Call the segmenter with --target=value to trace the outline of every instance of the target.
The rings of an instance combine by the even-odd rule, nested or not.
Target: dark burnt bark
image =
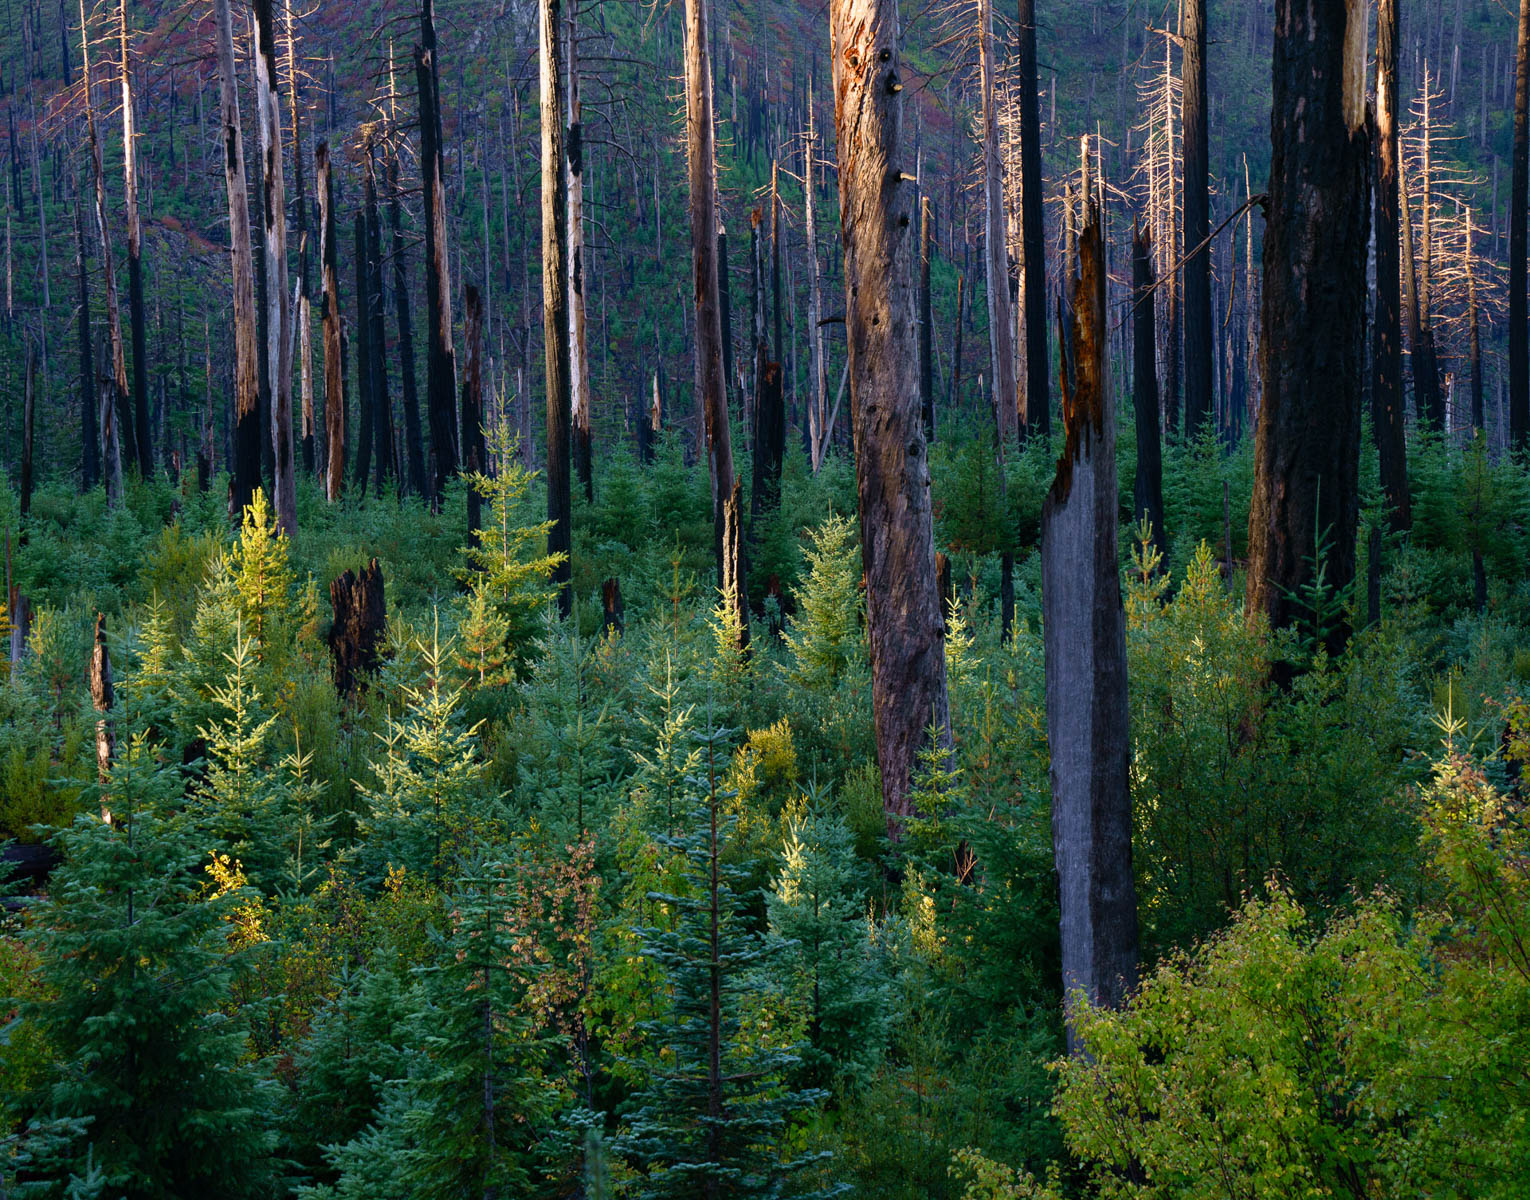
[[[35,344],[31,337],[26,337],[26,350],[20,478],[20,498],[19,511],[22,527],[20,537],[24,546],[27,537],[26,522],[29,516],[33,491],[35,467],[34,456],[34,433],[36,398],[37,353]]]
[[[1116,423],[1106,356],[1106,275],[1099,212],[1091,197],[1079,242],[1079,271],[1068,290],[1071,308],[1060,334],[1064,349],[1060,382],[1065,444],[1042,513],[1042,598],[1054,857],[1059,885],[1063,985],[1070,1052],[1079,1052],[1072,1015],[1080,991],[1093,1006],[1119,1007],[1125,1000],[1136,978],[1137,916],[1132,867],[1126,648],[1117,551]]]
[[[324,374],[325,465],[324,470],[326,497],[332,502],[340,499],[344,486],[346,383],[345,352],[341,322],[334,206],[328,144],[320,141],[315,151],[316,187],[320,209],[321,316]]]
[[[328,639],[337,693],[341,698],[355,699],[365,687],[368,676],[375,674],[380,662],[380,649],[385,635],[386,613],[384,579],[376,558],[358,575],[350,569],[330,584],[330,598],[334,616]]]
[[[395,474],[395,443],[391,397],[388,381],[380,216],[372,155],[369,148],[365,157],[363,178],[366,233],[365,262],[367,280],[365,318],[368,327],[366,337],[370,368],[369,372],[372,397],[374,447],[376,456],[375,489],[380,496],[384,493],[387,479]]]
[[[370,285],[367,257],[367,225],[364,210],[358,208],[354,221],[355,262],[357,299],[356,354],[358,383],[357,404],[359,415],[359,436],[354,472],[354,481],[363,497],[367,494],[372,462],[375,417],[374,384],[372,376],[373,356],[371,348]]]
[[[1158,384],[1155,352],[1156,328],[1153,286],[1155,282],[1151,253],[1151,232],[1133,222],[1133,401],[1137,447],[1137,462],[1134,486],[1134,509],[1138,521],[1145,519],[1149,522],[1154,542],[1161,547],[1167,547],[1164,524]]]
[[[1376,245],[1376,298],[1372,345],[1372,416],[1379,457],[1381,483],[1391,511],[1391,526],[1396,531],[1411,527],[1411,506],[1407,477],[1401,347],[1401,308],[1399,248],[1399,165],[1397,60],[1398,54],[1398,0],[1378,0],[1376,45],[1375,170],[1374,180]]]
[[[119,64],[122,106],[125,204],[128,244],[129,310],[133,365],[132,389],[134,433],[138,471],[145,480],[153,474],[153,459],[149,417],[146,321],[141,254],[142,232],[139,214],[134,101],[130,74],[126,0],[119,1],[120,60]]]
[[[422,43],[414,52],[420,105],[421,169],[424,182],[428,344],[427,367],[427,405],[434,470],[434,495],[437,504],[446,481],[457,472],[459,457],[454,411],[455,361],[453,346],[450,280],[446,258],[448,244],[437,50],[431,0],[423,0],[421,21]]]
[[[942,744],[950,744],[943,620],[935,570],[929,468],[918,398],[916,189],[912,146],[903,137],[898,11],[892,0],[831,0],[830,16],[852,418],[872,679],[873,712],[883,801],[889,835],[897,840],[911,811],[910,790],[912,770],[933,726]]]
[[[1207,0],[1185,0],[1183,11],[1182,146],[1183,179],[1184,251],[1188,254],[1200,248],[1210,232],[1208,172],[1209,147],[1207,123],[1206,30]],[[1213,413],[1213,342],[1210,249],[1204,249],[1190,257],[1184,267],[1184,424],[1187,440],[1193,440]]]
[[[78,285],[77,331],[79,364],[79,397],[81,421],[81,477],[83,489],[88,491],[101,481],[101,456],[97,412],[97,394],[95,385],[88,275],[88,247],[84,232],[84,207],[77,202],[74,206],[76,243],[76,270]]]
[[[115,747],[114,727],[111,713],[115,706],[115,692],[109,652],[106,639],[104,614],[98,613],[96,617],[89,677],[89,684],[93,707],[99,715],[96,726],[96,755],[98,770],[98,780],[101,786],[100,809],[103,821],[111,821],[110,802],[106,789],[109,782]]]
[[[265,312],[266,326],[265,358],[271,397],[271,418],[266,433],[272,451],[273,509],[277,528],[289,536],[296,532],[295,450],[292,407],[292,333],[291,298],[288,291],[287,220],[275,23],[272,0],[253,0],[256,35],[254,52],[261,169],[260,188],[263,223],[264,272],[269,286]]]
[[[483,432],[482,378],[482,337],[484,317],[482,298],[476,286],[469,284],[464,288],[464,336],[466,343],[466,361],[461,390],[461,425],[464,456],[463,469],[470,474],[484,472],[487,456]],[[475,539],[482,524],[481,497],[477,488],[468,487],[467,510],[469,536]]]
[[[553,575],[560,615],[566,618],[572,613],[571,568],[571,363],[569,336],[567,214],[560,41],[563,35],[562,0],[540,0],[539,55],[541,127],[541,211],[548,507],[548,553],[564,556]]]
[[[431,479],[426,475],[423,433],[420,421],[405,243],[402,232],[402,204],[396,139],[388,157],[389,212],[396,312],[399,342],[403,416],[409,490],[429,500]]]
[[[606,578],[602,585],[602,605],[603,609],[602,628],[606,636],[621,636],[624,631],[624,610],[619,581],[616,577]]]
[[[930,201],[927,197],[921,197],[919,311],[919,389],[921,414],[926,441],[932,444],[936,440],[933,373],[931,293],[931,267],[933,251],[933,220]]]
[[[1021,135],[1021,209],[1026,347],[1026,421],[1029,430],[1046,437],[1050,431],[1049,377],[1044,216],[1036,42],[1035,0],[1018,0],[1018,53]]]
[[[1530,202],[1530,0],[1520,0],[1517,26],[1511,186],[1509,221],[1509,352],[1510,356],[1509,407],[1510,445],[1517,449],[1530,448],[1530,349],[1526,302],[1527,206]]]
[[[1264,260],[1262,369],[1263,391],[1256,442],[1256,477],[1250,521],[1247,610],[1279,629],[1304,617],[1296,594],[1313,579],[1320,533],[1326,540],[1325,581],[1338,590],[1348,586],[1355,574],[1361,391],[1364,362],[1366,255],[1368,235],[1367,170],[1370,155],[1365,116],[1364,43],[1367,17],[1365,0],[1277,0],[1273,79],[1272,156]],[[1341,624],[1325,632],[1331,649],[1339,649],[1348,634]]]

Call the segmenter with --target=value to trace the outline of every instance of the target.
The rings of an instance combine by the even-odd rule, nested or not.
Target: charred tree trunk
[[[979,55],[983,134],[985,284],[988,313],[992,398],[1000,446],[1008,443],[1016,434],[1018,421],[1023,418],[1017,388],[1014,324],[1009,284],[1008,232],[999,145],[992,5],[990,0],[979,0]]]
[[[284,6],[285,18],[286,52],[289,68],[289,105],[292,129],[292,154],[296,200],[296,230],[299,248],[298,269],[298,295],[296,320],[300,386],[300,442],[304,471],[311,473],[316,469],[316,436],[312,372],[310,258],[308,238],[308,210],[302,148],[302,126],[299,96],[299,66],[295,50],[294,15],[293,4],[289,0]]]
[[[239,112],[229,0],[215,0],[224,173],[229,207],[233,297],[235,447],[231,499],[237,517],[251,501],[260,480],[261,435],[252,249],[241,122]]]
[[[1478,299],[1474,259],[1472,214],[1469,207],[1466,211],[1466,238],[1465,265],[1468,288],[1469,358],[1470,392],[1470,417],[1474,436],[1485,429],[1483,378]]]
[[[1213,384],[1213,337],[1209,247],[1203,247],[1210,230],[1208,175],[1209,160],[1207,84],[1205,59],[1207,42],[1206,21],[1207,0],[1186,0],[1183,10],[1182,145],[1183,180],[1184,252],[1192,255],[1184,265],[1184,428],[1187,441],[1193,441],[1212,414]]]
[[[893,0],[831,0],[830,8],[850,385],[878,763],[889,836],[897,840],[911,811],[910,784],[917,757],[933,727],[941,744],[950,744],[943,620],[935,567],[929,469],[918,399],[916,232],[912,222],[917,195],[912,172],[912,147],[905,144],[901,116],[900,30]]]
[[[343,492],[346,420],[345,353],[340,312],[334,206],[328,143],[320,141],[315,150],[316,187],[320,209],[321,317],[324,371],[325,464],[324,471],[326,498],[332,502],[339,500]]]
[[[1114,406],[1106,360],[1106,276],[1099,210],[1086,189],[1086,217],[1079,241],[1079,273],[1071,280],[1070,311],[1058,321],[1064,350],[1060,378],[1065,445],[1043,508],[1041,546],[1047,719],[1053,813],[1053,847],[1059,887],[1063,985],[1070,1052],[1079,1052],[1072,1014],[1080,992],[1093,1005],[1119,1008],[1136,982],[1137,918],[1132,865],[1125,623],[1119,584]]]
[[[919,354],[919,386],[922,421],[927,442],[933,444],[936,436],[933,375],[931,293],[931,269],[933,250],[933,223],[930,200],[927,196],[922,196],[920,206]],[[816,354],[813,369],[818,369]],[[816,290],[816,270],[813,282]]]
[[[372,370],[374,359],[371,347],[370,292],[367,246],[367,225],[364,209],[357,209],[354,220],[354,231],[357,299],[356,353],[358,382],[357,405],[359,416],[358,448],[354,472],[354,481],[363,498],[368,494],[371,469],[376,408],[375,401],[375,387]]]
[[[1426,304],[1422,294],[1422,273],[1417,265],[1406,168],[1399,159],[1400,203],[1402,219],[1404,298],[1411,352],[1410,361],[1414,384],[1415,417],[1420,425],[1440,429],[1442,425],[1443,405],[1434,340],[1431,328],[1425,318]]]
[[[266,359],[271,391],[271,436],[273,471],[273,510],[277,529],[290,537],[296,530],[295,449],[292,416],[292,327],[287,265],[286,206],[275,23],[271,0],[253,0],[256,31],[255,74],[261,167],[264,260],[267,283]]]
[[[447,262],[448,236],[444,187],[444,164],[436,41],[431,0],[424,0],[422,11],[422,43],[414,52],[421,111],[421,168],[424,181],[426,248],[426,282],[428,323],[427,400],[434,465],[434,500],[437,505],[446,481],[457,472],[459,458],[454,415],[455,361],[453,348],[450,280]]]
[[[400,352],[404,435],[407,445],[408,482],[410,490],[428,500],[432,497],[431,485],[434,481],[426,475],[423,433],[420,421],[405,245],[402,232],[402,195],[397,144],[398,133],[395,129],[388,161],[389,212],[396,312]]]
[[[1530,448],[1530,349],[1526,302],[1527,207],[1530,203],[1530,0],[1520,0],[1517,29],[1509,235],[1509,417],[1510,446],[1516,449]]]
[[[25,376],[20,478],[20,500],[19,513],[22,524],[21,537],[24,543],[27,536],[26,523],[30,513],[35,471],[34,452],[34,426],[35,420],[37,353],[35,343],[27,336],[26,343]]]
[[[1035,0],[1018,0],[1018,48],[1021,137],[1021,206],[1027,378],[1025,402],[1027,429],[1046,437],[1050,432],[1049,377],[1044,217],[1036,43]]]
[[[334,618],[327,640],[332,654],[336,690],[340,697],[355,700],[366,685],[366,678],[376,672],[380,662],[380,652],[386,624],[386,610],[384,580],[377,559],[373,558],[359,576],[349,569],[330,584],[330,597]]]
[[[717,220],[712,75],[708,44],[708,10],[706,0],[686,0],[684,33],[687,157],[696,333],[697,376],[705,425],[718,543],[719,585],[737,620],[740,651],[747,648],[749,633],[746,563],[739,508],[739,483],[735,476],[723,366],[723,358],[716,248]]]
[[[96,617],[90,671],[90,689],[93,706],[99,715],[96,725],[96,754],[99,782],[101,787],[100,804],[101,820],[111,822],[110,799],[107,791],[115,749],[115,737],[111,713],[115,705],[115,693],[109,653],[106,640],[104,614],[98,613]],[[89,79],[88,68],[82,68]]]
[[[1137,519],[1149,521],[1154,542],[1161,548],[1168,545],[1164,527],[1158,385],[1156,361],[1156,330],[1151,233],[1133,222],[1133,402],[1137,443],[1137,461],[1134,498]]]
[[[1321,565],[1328,586],[1343,590],[1355,574],[1361,387],[1364,362],[1368,141],[1365,116],[1365,53],[1367,6],[1363,0],[1277,0],[1269,210],[1264,246],[1262,399],[1256,441],[1256,477],[1250,521],[1247,611],[1280,629],[1306,617],[1295,598]],[[1337,651],[1348,634],[1341,624],[1317,632]],[[1327,560],[1319,565],[1319,536],[1326,542]]]
[[[128,246],[129,310],[133,357],[132,386],[134,434],[138,472],[145,480],[154,473],[148,399],[148,372],[143,281],[141,256],[142,233],[139,213],[134,103],[130,71],[126,8],[126,0],[119,1],[120,62],[125,200]]]
[[[483,432],[482,371],[481,361],[484,314],[482,299],[476,286],[469,284],[464,289],[466,360],[461,390],[461,424],[464,456],[463,469],[470,474],[485,472],[487,455]],[[467,488],[467,511],[469,536],[475,540],[482,525],[481,496],[476,486]]]
[[[372,151],[368,146],[364,162],[364,207],[366,230],[366,252],[364,260],[367,278],[365,319],[367,323],[367,341],[373,412],[373,432],[376,457],[375,488],[378,495],[384,495],[386,478],[396,475],[395,444],[391,398],[388,382],[380,217]]]
[[[88,279],[88,252],[84,229],[84,208],[77,202],[74,206],[76,243],[76,266],[78,289],[77,333],[78,337],[80,406],[82,446],[81,467],[82,489],[89,491],[101,481],[100,450],[92,336]]]
[[[561,9],[563,0],[540,0],[539,47],[542,194],[541,199],[544,348],[546,387],[546,429],[549,533],[548,554],[563,556],[553,575],[560,616],[567,618],[572,612],[571,571],[571,491],[570,468],[571,399],[568,288],[567,210],[564,193],[566,179],[560,44],[563,32]]]
[[[588,502],[593,500],[590,373],[586,337],[586,306],[584,264],[583,175],[584,167],[577,45],[576,4],[571,0],[568,9],[566,55],[567,98],[566,186],[569,287],[570,403],[573,465]]]
[[[1376,305],[1372,347],[1372,415],[1379,456],[1381,483],[1391,510],[1392,529],[1405,530],[1411,527],[1411,506],[1407,477],[1401,349],[1401,310],[1399,250],[1399,165],[1397,60],[1398,56],[1398,0],[1379,0],[1377,12],[1375,138]]]
[[[602,629],[606,636],[621,636],[624,631],[624,610],[619,581],[616,577],[606,578],[602,585],[602,598],[603,614]]]

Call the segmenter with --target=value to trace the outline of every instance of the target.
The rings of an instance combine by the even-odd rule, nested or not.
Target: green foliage
[[[861,629],[860,571],[852,521],[833,515],[809,534],[812,546],[804,551],[810,569],[797,601],[798,615],[784,639],[794,659],[793,681],[811,690],[825,690],[837,682],[844,673],[860,663],[864,654]]]

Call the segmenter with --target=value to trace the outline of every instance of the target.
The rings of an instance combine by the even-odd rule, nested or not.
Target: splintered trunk
[[[1400,531],[1411,527],[1411,507],[1407,476],[1401,348],[1401,309],[1399,249],[1399,166],[1397,57],[1398,53],[1398,0],[1380,0],[1377,11],[1374,194],[1376,237],[1376,297],[1372,347],[1372,416],[1379,457],[1381,483],[1390,508],[1392,529]]]
[[[111,664],[106,638],[104,615],[98,612],[95,623],[89,682],[93,708],[99,714],[96,725],[96,754],[99,782],[101,786],[100,805],[101,820],[109,823],[111,819],[110,800],[107,791],[115,749],[114,727],[111,713],[115,706],[115,694]]]
[[[377,560],[373,558],[359,576],[350,569],[331,582],[329,590],[333,616],[328,642],[333,661],[333,672],[337,694],[342,698],[354,700],[366,686],[367,678],[376,672],[381,660],[381,649],[385,638],[386,612],[384,579]]]
[[[1184,265],[1184,428],[1187,440],[1193,440],[1212,413],[1213,385],[1213,340],[1210,248],[1202,246],[1209,234],[1209,217],[1206,49],[1207,43],[1206,18],[1207,0],[1186,0],[1184,5],[1182,101],[1183,245],[1185,254],[1194,254]]]
[[[745,547],[739,512],[739,483],[735,475],[724,380],[716,241],[717,223],[712,75],[708,46],[706,0],[685,0],[684,35],[687,153],[697,360],[696,375],[700,389],[712,483],[720,589],[736,620],[739,649],[747,649],[749,630]]]
[[[994,409],[999,442],[1006,445],[1016,434],[1018,420],[1024,419],[1017,393],[1016,362],[1008,264],[1008,222],[1005,210],[995,90],[995,62],[991,0],[980,0],[979,57],[982,103],[985,240],[985,283],[989,320],[990,366]]]
[[[330,160],[327,142],[320,142],[315,149],[316,187],[320,209],[321,317],[324,372],[324,411],[326,452],[324,474],[326,498],[332,502],[339,500],[343,492],[346,424],[345,349],[343,344],[338,281],[336,237]]]
[[[927,196],[921,196],[920,217],[919,348],[919,384],[921,415],[926,441],[933,444],[936,436],[935,419],[932,341],[931,288],[931,266],[933,250],[933,222],[930,201]],[[813,284],[816,292],[816,270]],[[817,361],[815,356],[814,365],[816,371]]]
[[[905,143],[902,121],[899,13],[893,0],[831,0],[830,12],[852,417],[872,679],[873,712],[884,809],[889,835],[897,840],[911,811],[910,787],[915,764],[932,728],[942,746],[950,739],[942,610],[935,567],[929,468],[918,398],[916,232],[911,220],[917,196],[912,170],[913,147]]]
[[[110,356],[110,380],[113,392],[114,428],[125,457],[136,466],[137,448],[127,376],[111,238],[108,223],[103,161],[91,94],[91,68],[89,56],[89,32],[82,0],[81,0],[82,48],[82,73],[85,83],[85,104],[88,137],[95,190],[95,212],[98,236],[101,244],[105,300]]]
[[[375,488],[379,495],[384,494],[386,478],[395,474],[395,444],[391,398],[388,385],[380,217],[372,152],[367,148],[363,175],[366,234],[366,303],[367,339],[373,415],[373,431],[376,455]]]
[[[1256,475],[1250,519],[1247,611],[1278,629],[1311,617],[1297,597],[1321,567],[1326,585],[1341,593],[1354,579],[1368,231],[1367,176],[1369,149],[1365,115],[1365,52],[1367,12],[1366,0],[1277,0],[1273,70],[1272,158],[1264,252],[1262,398],[1256,439]],[[1315,632],[1336,651],[1348,634],[1341,621]]]
[[[126,0],[119,2],[120,76],[123,131],[123,161],[128,248],[129,308],[133,356],[132,388],[134,433],[133,440],[137,453],[137,470],[145,480],[153,474],[153,458],[149,422],[148,377],[143,280],[141,256],[142,232],[139,214],[134,103],[129,63]]]
[[[100,445],[97,412],[97,390],[95,385],[88,275],[88,254],[84,228],[84,208],[78,202],[74,206],[76,245],[76,270],[78,286],[77,333],[78,338],[81,429],[82,444],[81,475],[83,489],[89,491],[101,481]]]
[[[1063,350],[1060,381],[1065,444],[1043,508],[1041,537],[1044,648],[1054,856],[1059,886],[1063,985],[1070,1052],[1079,1052],[1073,1015],[1080,994],[1092,1005],[1119,1008],[1136,981],[1137,915],[1132,868],[1126,649],[1117,550],[1116,422],[1106,357],[1106,273],[1099,212],[1092,196],[1085,196],[1086,215],[1079,241],[1079,272],[1070,282],[1065,315],[1059,321]]]
[[[358,385],[359,439],[353,480],[364,498],[367,494],[371,468],[375,418],[374,385],[372,370],[374,360],[371,348],[370,294],[367,246],[367,226],[364,210],[358,209],[354,219],[354,232],[357,300],[356,350]]]
[[[311,474],[315,469],[316,437],[312,370],[310,274],[309,270],[308,209],[302,151],[302,126],[299,96],[299,68],[295,49],[294,12],[291,0],[284,3],[286,50],[288,66],[289,110],[291,114],[292,156],[296,197],[296,227],[299,250],[298,273],[298,297],[295,315],[298,345],[300,390],[300,442],[304,470]]]
[[[292,341],[291,304],[287,283],[286,206],[275,23],[271,0],[252,0],[256,27],[255,73],[260,144],[264,256],[267,282],[266,358],[272,396],[271,427],[275,526],[290,537],[296,530],[295,451],[292,417]]]
[[[459,456],[454,412],[455,362],[452,340],[451,290],[447,259],[448,234],[444,185],[444,163],[436,41],[431,0],[424,0],[421,19],[422,43],[414,52],[420,105],[421,169],[424,182],[427,314],[428,318],[427,402],[434,466],[434,502],[438,505],[446,481],[457,472]]]
[[[466,361],[461,390],[461,424],[464,456],[463,469],[470,474],[485,472],[487,455],[483,432],[482,373],[482,341],[484,310],[481,296],[476,286],[469,284],[464,288],[464,336],[466,343]],[[476,487],[467,488],[468,535],[476,540],[477,532],[482,527],[481,496]]]
[[[1154,542],[1161,547],[1168,546],[1164,528],[1158,386],[1156,362],[1156,330],[1151,233],[1133,222],[1133,402],[1137,443],[1137,463],[1134,490],[1135,513],[1138,520],[1148,520]]]
[[[1527,206],[1530,202],[1530,0],[1520,0],[1517,29],[1510,210],[1508,282],[1509,292],[1509,429],[1512,449],[1530,448],[1530,348],[1526,306]]]
[[[567,27],[567,95],[566,188],[569,286],[570,398],[573,464],[587,501],[593,501],[590,374],[586,339],[586,307],[584,266],[583,173],[584,169],[577,47],[576,3],[570,0]]]
[[[255,319],[253,259],[244,156],[235,70],[230,0],[215,0],[224,174],[229,207],[233,302],[235,447],[231,499],[236,518],[251,501],[260,480],[261,437]]]
[[[563,556],[552,577],[558,591],[559,614],[566,619],[572,612],[570,552],[571,548],[571,374],[568,272],[567,210],[564,193],[566,183],[560,41],[563,33],[562,0],[541,0],[539,30],[542,261],[548,508],[548,553]]]
[[[1021,173],[1020,194],[1022,233],[1027,378],[1025,403],[1027,428],[1045,437],[1050,431],[1047,295],[1039,107],[1037,71],[1035,0],[1018,0],[1018,53],[1021,136]]]

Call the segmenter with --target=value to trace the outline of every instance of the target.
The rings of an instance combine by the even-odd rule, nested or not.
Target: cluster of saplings
[[[1413,533],[1378,537],[1353,589],[1311,588],[1306,622],[1274,635],[1242,612],[1242,531],[1224,527],[1223,488],[1245,503],[1253,478],[1251,449],[1170,445],[1165,462],[1165,537],[1121,519],[1132,733],[1133,850],[1145,966],[1137,994],[1121,1012],[1076,1010],[1084,1055],[1065,1055],[1035,540],[1050,451],[1036,443],[996,472],[989,440],[953,432],[935,448],[937,542],[950,564],[946,646],[954,751],[933,738],[914,776],[914,815],[889,842],[875,760],[852,470],[832,454],[817,474],[789,453],[780,511],[755,533],[753,560],[780,585],[756,597],[747,654],[715,589],[709,474],[664,441],[651,467],[614,456],[574,512],[573,618],[557,618],[537,480],[513,465],[471,481],[485,503],[481,533],[468,535],[459,496],[435,514],[413,501],[332,506],[301,486],[299,538],[280,537],[261,494],[232,531],[213,490],[129,481],[122,506],[44,486],[14,552],[11,596],[30,596],[31,622],[0,683],[0,834],[53,844],[61,861],[0,932],[0,1195],[78,1197],[861,1196],[916,1197],[1522,1196],[1530,1185],[1530,840],[1517,772],[1530,753],[1530,601],[1523,570],[1530,487],[1523,467],[1422,440],[1410,465]],[[348,645],[331,633],[344,570],[383,615]],[[1371,462],[1362,470],[1363,525],[1385,526]],[[999,596],[1004,554],[1016,560],[1008,637]],[[1326,650],[1329,620],[1357,630],[1337,657]],[[604,580],[620,579],[623,611],[599,601]],[[1132,446],[1125,435],[1121,492],[1131,496]]]

